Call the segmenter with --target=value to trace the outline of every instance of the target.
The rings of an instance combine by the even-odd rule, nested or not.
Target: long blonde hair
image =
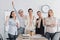
[[[50,17],[50,10],[53,14],[53,10],[51,9],[50,9],[48,11],[48,17]]]

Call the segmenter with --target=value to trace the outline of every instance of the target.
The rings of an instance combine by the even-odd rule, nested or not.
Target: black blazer
[[[44,35],[44,28],[43,23],[43,19],[41,19],[40,26],[40,28],[38,28],[38,22],[36,25],[36,32],[35,30],[36,34],[39,34]],[[35,20],[38,21],[40,19],[38,18]]]

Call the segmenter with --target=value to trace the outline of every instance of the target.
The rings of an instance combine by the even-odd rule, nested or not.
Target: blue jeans
[[[55,33],[52,33],[46,32],[45,37],[49,40],[53,40]]]
[[[16,40],[17,36],[17,35],[8,34],[9,38],[9,40]]]
[[[25,32],[25,28],[21,27],[18,29],[18,36],[20,34],[24,34]]]

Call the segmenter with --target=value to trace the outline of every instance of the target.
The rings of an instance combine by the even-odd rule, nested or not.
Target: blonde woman
[[[53,38],[55,34],[57,31],[56,20],[55,16],[54,18],[54,13],[52,9],[51,9],[49,10],[48,11],[48,17],[44,19],[46,20],[44,22],[46,29],[46,34],[45,35],[47,39],[48,37],[48,40],[51,40],[49,39],[53,40]]]

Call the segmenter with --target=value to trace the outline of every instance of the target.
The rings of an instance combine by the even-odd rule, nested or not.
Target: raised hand
[[[14,1],[12,0],[12,5],[14,8]]]

